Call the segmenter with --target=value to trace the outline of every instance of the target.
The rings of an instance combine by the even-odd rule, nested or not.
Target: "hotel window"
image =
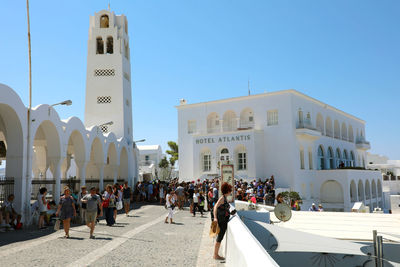
[[[305,169],[304,160],[304,149],[301,148],[300,151],[300,167],[301,169]]]
[[[242,153],[238,153],[238,170],[246,170],[247,168],[247,164],[246,153],[244,152],[240,152]]]
[[[209,154],[204,154],[203,157],[203,172],[207,172],[211,171],[211,155]]]
[[[318,148],[318,170],[324,170],[325,168],[325,160],[323,148],[321,145]]]
[[[278,110],[269,110],[271,111],[267,111],[267,125],[270,126],[274,125],[278,125]]]
[[[327,169],[334,169],[334,158],[333,151],[331,147],[329,147],[328,150],[328,165]]]
[[[192,120],[189,120],[188,123],[188,134],[192,134],[196,132],[196,121]]]
[[[312,151],[313,150],[309,149],[308,154],[309,165],[309,169],[312,170],[313,168],[313,162]]]

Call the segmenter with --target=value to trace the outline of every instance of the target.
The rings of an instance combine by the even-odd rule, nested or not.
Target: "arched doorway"
[[[61,172],[61,144],[59,135],[56,126],[50,120],[45,120],[38,126],[33,134],[34,138],[33,145],[33,156],[32,165],[33,179],[31,193],[31,198],[35,200],[40,187],[44,186],[47,187],[49,195],[53,195],[57,202],[60,195],[61,188],[60,187],[62,173]]]
[[[358,200],[362,202],[364,202],[365,198],[364,191],[364,186],[362,180],[359,180],[358,185]]]
[[[212,133],[219,132],[220,130],[220,124],[219,117],[217,113],[213,112],[207,116],[207,131],[208,133]]]
[[[117,163],[117,154],[116,147],[114,143],[110,143],[108,148],[107,155],[107,163],[104,168],[104,178],[109,179],[116,179],[117,175],[118,168]]]
[[[351,202],[356,202],[357,200],[357,191],[356,184],[354,180],[352,180],[350,186],[350,196]]]
[[[366,200],[370,200],[371,199],[371,195],[370,184],[368,180],[366,180],[365,185],[365,194]]]
[[[245,109],[241,111],[240,116],[240,128],[243,129],[249,129],[254,127],[254,114],[251,108],[245,108]]]
[[[86,178],[93,179],[101,179],[101,173],[103,169],[104,161],[104,157],[103,148],[100,140],[97,136],[93,141],[91,146],[90,159],[86,169]],[[101,190],[103,189],[102,187]]]
[[[333,206],[332,210],[336,210],[341,211],[344,209],[344,196],[343,189],[339,182],[338,182],[334,180],[328,180],[322,184],[320,191],[320,196],[321,202],[325,204],[330,204],[330,206]]]
[[[230,110],[226,112],[225,113],[223,117],[223,130],[226,131],[234,131],[237,129],[236,116],[235,112],[234,112]]]
[[[0,143],[1,147],[0,152],[0,168],[2,172],[0,179],[2,190],[0,197],[0,201],[4,201],[11,194],[15,194],[15,203],[16,207],[19,212],[22,210],[22,204],[25,187],[25,178],[24,171],[25,169],[23,153],[25,144],[23,132],[22,123],[16,111],[10,106],[6,104],[0,104]]]
[[[120,154],[120,163],[118,175],[119,179],[125,179],[127,182],[128,180],[129,173],[128,166],[128,156],[127,149],[124,147],[123,147]]]

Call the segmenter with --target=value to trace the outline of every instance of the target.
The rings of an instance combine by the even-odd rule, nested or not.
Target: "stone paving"
[[[71,228],[70,233],[71,239],[63,239],[64,230],[55,232],[51,229],[39,231],[35,230],[28,230],[5,233],[0,233],[0,245],[2,245],[0,252],[1,261],[8,266],[58,266],[62,265],[73,266],[167,266],[224,266],[212,258],[214,242],[208,235],[210,224],[209,212],[203,217],[199,216],[193,217],[188,210],[176,211],[174,218],[175,224],[165,224],[164,220],[167,213],[163,206],[153,205],[146,205],[135,209],[128,218],[123,214],[118,215],[117,224],[112,227],[106,226],[104,220],[100,221],[95,230],[96,240],[89,239],[89,229],[85,226],[79,226]],[[25,235],[27,240],[23,241],[21,235]],[[223,256],[224,248],[220,248]]]

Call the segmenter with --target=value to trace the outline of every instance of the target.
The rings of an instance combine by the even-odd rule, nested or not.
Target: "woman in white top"
[[[39,218],[38,227],[39,229],[43,229],[47,227],[44,226],[45,217],[47,216],[47,206],[48,202],[46,199],[47,190],[45,187],[41,187],[43,188],[40,188],[38,196],[38,209],[40,214]]]
[[[162,204],[162,202],[163,202],[165,198],[164,189],[164,185],[160,183],[159,186],[159,192],[160,204]]]
[[[168,193],[166,197],[166,205],[168,210],[168,214],[165,220],[165,223],[168,223],[168,218],[170,219],[170,223],[173,224],[173,210],[175,206],[176,198],[175,191],[172,189],[168,189]]]
[[[200,196],[198,190],[199,189],[195,189],[193,196],[193,217],[195,217],[196,213],[196,209],[199,209],[199,198]],[[203,216],[202,212],[201,213]]]

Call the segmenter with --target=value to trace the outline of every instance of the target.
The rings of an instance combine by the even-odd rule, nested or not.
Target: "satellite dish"
[[[280,204],[277,204],[274,210],[274,213],[277,218],[281,221],[285,222],[290,220],[292,215],[291,209],[290,208],[287,204],[283,203],[278,203]]]

